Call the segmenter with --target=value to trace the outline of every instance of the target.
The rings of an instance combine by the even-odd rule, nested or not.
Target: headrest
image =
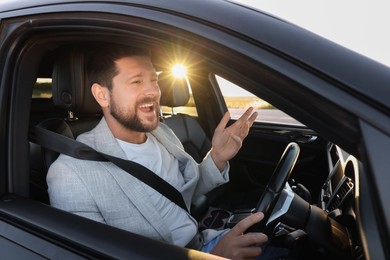
[[[163,72],[159,74],[159,85],[161,92],[161,99],[160,104],[164,106],[173,107],[183,106],[187,104],[190,98],[189,87],[186,78],[178,78]]]
[[[86,114],[96,114],[102,110],[94,98],[91,92],[86,73],[86,55],[83,51],[76,49],[72,49],[58,59],[55,63],[52,76],[52,87],[54,104],[59,107],[75,113]]]

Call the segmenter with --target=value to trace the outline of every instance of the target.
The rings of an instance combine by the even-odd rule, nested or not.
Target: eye
[[[140,80],[134,80],[130,83],[133,84],[140,84],[143,82]]]

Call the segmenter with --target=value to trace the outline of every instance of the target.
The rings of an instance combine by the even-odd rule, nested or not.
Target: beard
[[[152,122],[147,123],[143,123],[142,121],[136,112],[132,114],[126,111],[118,106],[113,99],[111,99],[110,108],[110,114],[124,127],[132,131],[141,132],[150,132],[155,129],[156,129],[158,124],[159,120],[158,121],[159,110],[158,106],[155,105],[155,120]],[[143,100],[144,103],[151,102],[155,103],[154,101],[150,100]],[[137,107],[138,103],[134,106]],[[136,108],[135,111],[137,111]]]

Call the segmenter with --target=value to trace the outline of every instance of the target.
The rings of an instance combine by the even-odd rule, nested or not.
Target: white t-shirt
[[[179,169],[178,160],[172,156],[160,142],[152,135],[147,132],[147,140],[141,144],[136,144],[130,143],[117,139],[119,144],[126,154],[127,158],[144,166],[153,172],[158,175],[177,189],[183,186],[185,183],[184,179]],[[174,244],[181,246],[185,246],[195,235],[197,231],[197,226],[185,211],[174,203],[146,184],[143,184],[147,193],[151,198],[157,210],[170,229],[173,237]]]

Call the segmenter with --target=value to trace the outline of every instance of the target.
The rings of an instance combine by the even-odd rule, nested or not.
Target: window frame
[[[250,107],[254,107],[254,111],[258,113],[258,116],[254,123],[269,125],[276,125],[292,127],[306,127],[306,126],[294,118],[283,111],[279,109],[269,102],[252,93],[252,92],[232,81],[221,76],[216,73],[210,74],[210,78],[213,83],[213,88],[217,96],[220,96],[220,102],[224,103],[224,110],[230,112],[231,118],[233,120],[237,120],[246,109]],[[251,95],[243,98],[257,98],[258,101],[267,103],[271,108],[257,108],[250,104],[244,105],[243,107],[235,108],[229,106],[229,102],[227,99],[228,96],[225,96],[223,88],[221,84],[225,81],[232,85],[231,86],[249,93]],[[267,109],[275,109],[273,114],[277,113],[281,116],[288,117],[284,120],[262,120],[262,116],[265,112],[270,111]],[[237,98],[241,96],[231,96],[234,98]],[[271,114],[270,112],[266,114]]]

